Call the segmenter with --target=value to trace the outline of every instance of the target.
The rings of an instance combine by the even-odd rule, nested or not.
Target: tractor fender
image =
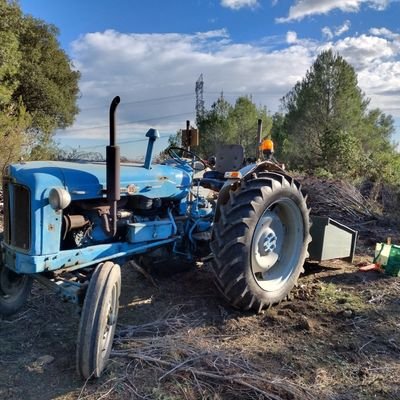
[[[277,172],[283,175],[287,175],[283,169],[278,165],[270,161],[263,161],[259,163],[249,164],[243,167],[239,171],[242,177],[239,179],[228,179],[224,184],[219,192],[215,211],[215,215],[214,220],[217,221],[219,217],[220,211],[220,206],[224,204],[228,201],[230,191],[240,185],[241,181],[249,179],[253,173],[257,173],[261,171],[268,171]]]
[[[279,173],[283,175],[287,175],[285,171],[277,164],[271,161],[267,160],[256,164],[250,164],[244,167],[240,170],[242,177],[241,179],[247,180],[253,173],[257,173],[262,171],[275,172]]]

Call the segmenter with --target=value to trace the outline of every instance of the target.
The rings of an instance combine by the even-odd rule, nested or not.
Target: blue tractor
[[[8,316],[18,311],[24,304],[30,292],[33,279],[57,289],[63,299],[75,303],[81,312],[77,344],[77,371],[84,378],[100,376],[109,357],[117,321],[121,283],[120,265],[127,260],[153,262],[169,259],[210,262],[213,267],[216,285],[230,304],[237,308],[258,311],[279,302],[289,294],[303,269],[310,240],[309,212],[298,182],[289,176],[275,163],[269,160],[244,166],[242,146],[226,146],[217,158],[215,168],[194,179],[194,174],[203,161],[192,152],[177,148],[169,148],[170,159],[162,164],[152,164],[153,146],[159,135],[153,128],[147,132],[148,144],[144,165],[120,165],[119,149],[115,137],[115,112],[120,100],[117,96],[110,105],[110,143],[106,150],[106,163],[62,162],[21,162],[8,166],[3,177],[4,219],[4,236],[1,244],[0,283],[0,315]],[[219,196],[215,199],[200,195],[208,191],[201,188],[210,189]]]

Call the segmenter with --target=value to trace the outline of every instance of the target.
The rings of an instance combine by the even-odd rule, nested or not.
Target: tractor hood
[[[106,163],[100,163],[43,161],[36,161],[23,163],[13,164],[8,167],[6,174],[11,181],[27,186],[30,190],[32,195],[38,200],[44,198],[53,187],[61,187],[68,190],[73,200],[98,198],[105,197],[106,183]],[[140,195],[152,198],[169,198],[173,200],[178,200],[186,196],[190,190],[191,180],[191,175],[181,168],[167,165],[154,164],[151,169],[146,169],[142,165],[128,164],[122,164],[120,174],[121,196],[128,195]]]

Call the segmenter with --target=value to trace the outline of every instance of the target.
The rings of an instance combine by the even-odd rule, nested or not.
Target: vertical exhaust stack
[[[262,119],[258,119],[257,132],[257,146],[256,160],[261,160],[262,158],[261,142],[262,128]]]
[[[120,97],[116,96],[111,102],[109,115],[110,121],[110,144],[106,148],[106,175],[107,195],[107,199],[110,205],[110,215],[111,219],[110,234],[115,237],[117,230],[117,203],[120,198],[120,150],[119,146],[116,146],[115,115],[117,106],[120,102]]]

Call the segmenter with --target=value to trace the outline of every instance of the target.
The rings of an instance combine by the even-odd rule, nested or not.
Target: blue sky
[[[204,78],[204,98],[208,107],[223,90],[226,99],[233,102],[240,95],[251,95],[256,103],[264,105],[272,112],[279,110],[279,101],[305,73],[321,50],[333,48],[355,67],[361,88],[371,100],[371,107],[377,107],[394,116],[397,130],[395,140],[400,140],[400,2],[396,0],[166,0],[121,0],[114,2],[103,0],[92,1],[74,0],[19,0],[24,12],[54,24],[60,29],[60,43],[82,75],[80,84],[81,96],[79,102],[81,112],[72,127],[56,134],[62,145],[82,148],[88,151],[100,151],[108,138],[108,105],[113,96],[121,95],[122,103],[118,110],[119,135],[124,156],[135,157],[144,152],[145,141],[141,140],[149,127],[159,128],[162,138],[157,148],[162,149],[168,136],[183,127],[186,119],[194,120],[195,82],[201,73]]]

